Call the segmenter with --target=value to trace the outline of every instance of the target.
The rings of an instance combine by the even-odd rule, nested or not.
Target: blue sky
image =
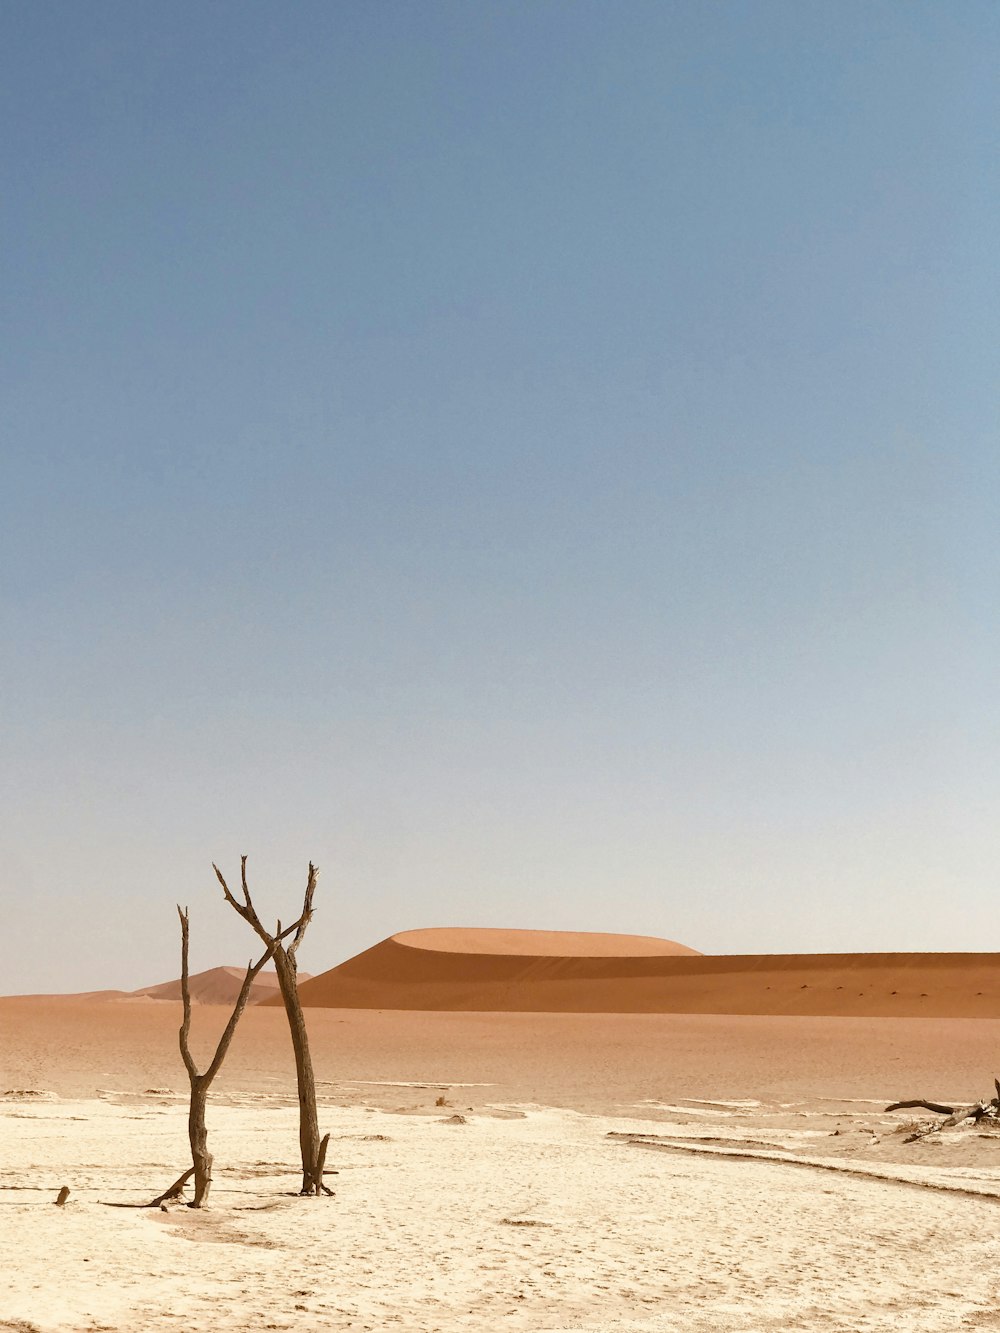
[[[399,928],[472,924],[661,934],[710,952],[1000,948],[1000,671],[997,419],[1000,11],[992,4],[643,3],[57,3],[7,6],[0,49],[3,287],[0,712],[4,809],[0,891],[23,952],[6,962],[2,991],[138,986],[176,974],[175,900],[191,904],[195,965],[241,960],[250,944],[217,899],[209,864],[249,853],[262,911],[290,918],[311,856],[325,871],[303,967],[320,971]]]

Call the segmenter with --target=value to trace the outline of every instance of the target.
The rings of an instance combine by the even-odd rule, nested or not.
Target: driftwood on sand
[[[971,1105],[956,1107],[923,1099],[913,1099],[896,1102],[886,1107],[886,1113],[897,1110],[921,1108],[946,1118],[936,1123],[919,1128],[904,1139],[905,1143],[913,1142],[945,1129],[960,1125],[970,1120],[977,1124],[984,1120],[1000,1125],[1000,1079],[994,1078],[996,1094],[992,1099],[979,1101]]]

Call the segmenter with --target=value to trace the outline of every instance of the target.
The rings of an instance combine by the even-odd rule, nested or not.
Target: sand
[[[176,1045],[179,1005],[1,1000],[0,1092],[33,1089],[35,1096],[0,1095],[0,1327],[55,1330],[241,1329],[494,1330],[722,1333],[731,1330],[913,1330],[918,1333],[998,1328],[1000,1140],[971,1129],[905,1146],[899,1129],[914,1113],[883,1113],[886,1102],[908,1094],[968,1101],[989,1093],[1000,1023],[988,1020],[406,1012],[318,1009],[309,1012],[325,1128],[331,1132],[334,1200],[297,1199],[294,1076],[280,1010],[248,1010],[208,1110],[216,1177],[208,1211],[150,1211],[105,1205],[148,1201],[186,1165],[185,1086]],[[207,1005],[195,1015],[195,1039],[206,1049],[227,1015]],[[63,1183],[73,1191],[65,1209],[51,1203]]]

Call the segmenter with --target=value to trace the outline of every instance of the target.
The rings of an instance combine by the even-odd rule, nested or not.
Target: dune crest
[[[673,941],[655,937],[605,933],[493,928],[430,928],[400,932],[390,937],[391,941],[401,946],[438,952],[483,955],[598,958],[697,955],[698,951]]]

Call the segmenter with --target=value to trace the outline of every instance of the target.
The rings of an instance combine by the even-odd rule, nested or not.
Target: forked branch
[[[290,944],[284,947],[284,953],[291,961],[295,955],[313,915],[313,902],[319,870],[310,862],[301,916],[292,925],[283,929],[279,919],[273,934],[264,927],[254,906],[248,885],[246,869],[247,855],[242,855],[241,860],[241,886],[243,898],[242,904],[236,899],[217,865],[213,862],[213,869],[222,888],[225,899],[234,909],[255,931],[263,942],[275,948],[290,935],[294,936]]]

